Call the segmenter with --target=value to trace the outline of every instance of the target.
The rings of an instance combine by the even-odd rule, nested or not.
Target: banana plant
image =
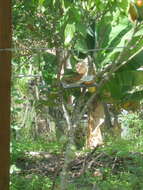
[[[133,71],[129,71],[125,70],[127,71],[118,72],[112,77],[110,81],[105,84],[101,90],[100,94],[101,94],[102,99],[112,103],[113,102],[115,103],[123,101],[128,100],[127,95],[128,93],[131,98],[131,94],[136,92],[140,90],[143,84],[143,71],[139,71],[137,70]],[[143,97],[140,96],[140,98],[143,98]]]

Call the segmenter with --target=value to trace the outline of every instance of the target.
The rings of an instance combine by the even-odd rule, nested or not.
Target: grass
[[[10,190],[22,190],[20,189],[25,190],[46,190],[50,189],[51,185],[52,185],[52,181],[47,177],[40,176],[36,175],[25,175],[21,176],[17,175],[13,175],[11,178],[11,181]]]
[[[95,183],[100,190],[143,190],[143,181],[142,183],[143,175],[143,160],[142,149],[141,147],[142,143],[139,145],[137,141],[131,142],[128,140],[119,139],[115,140],[111,139],[110,141],[106,142],[104,147],[99,148],[92,157],[92,159],[97,161],[94,161],[96,166],[86,170],[86,172],[82,176],[74,178],[72,183],[69,184],[69,190],[78,190],[83,189],[90,190]],[[21,158],[25,159],[25,152],[32,151],[45,151],[51,153],[58,156],[61,152],[62,146],[56,142],[52,142],[48,143],[41,139],[34,141],[24,139],[18,142],[14,141],[12,143],[12,164],[11,185],[10,190],[50,190],[53,182],[52,178],[46,175],[37,174],[29,170],[22,173],[23,169],[18,168],[17,163],[20,157]],[[96,168],[99,168],[103,176],[97,176],[93,175]],[[59,177],[57,177],[56,182],[56,189],[58,190]],[[27,159],[21,162],[27,162],[29,165],[33,162]],[[96,157],[100,154],[104,154],[100,158],[96,160]],[[39,162],[41,161],[34,157],[35,163]],[[87,154],[87,152],[83,152],[82,156]],[[20,175],[18,172],[20,169]]]
[[[69,180],[69,185],[68,190],[90,190],[94,189],[105,190],[143,190],[143,128],[142,121],[137,118],[137,116],[134,120],[135,115],[131,115],[128,119],[122,120],[126,127],[128,123],[129,124],[134,127],[132,128],[130,138],[125,139],[117,138],[108,138],[105,142],[104,146],[98,148],[92,155],[89,150],[78,150],[77,155],[75,159],[69,168],[71,178]],[[11,147],[11,181],[10,190],[51,190],[54,180],[55,182],[55,190],[60,190],[59,187],[60,181],[59,172],[56,178],[54,178],[55,170],[56,167],[62,167],[63,161],[62,151],[63,151],[65,144],[63,139],[59,142],[49,140],[41,137],[34,140],[30,138],[21,137],[23,138],[16,140],[12,140]],[[51,155],[51,159],[42,157],[36,157],[24,153],[28,152],[32,152],[46,152]],[[87,168],[86,166],[85,172],[81,174],[81,170],[83,166],[85,159]],[[87,154],[90,154],[90,157],[86,160]],[[58,162],[61,164],[57,166]],[[139,134],[138,136],[135,134]],[[53,171],[50,173],[49,171]]]

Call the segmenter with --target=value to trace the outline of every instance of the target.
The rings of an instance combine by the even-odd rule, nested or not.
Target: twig
[[[63,102],[62,106],[64,114],[64,116],[66,120],[68,127],[68,131],[70,131],[72,126],[72,125],[71,121],[70,116]]]
[[[56,179],[62,167],[61,166],[60,160],[59,158],[57,166],[53,179],[53,183],[51,189],[52,190],[56,189],[55,188],[56,183]]]
[[[79,83],[74,83],[68,84],[64,82],[61,82],[63,88],[67,89],[74,88],[86,88],[93,87],[97,87],[97,83],[95,83],[87,85]]]
[[[117,156],[116,156],[113,163],[112,167],[112,171],[115,167],[116,162],[118,158]]]
[[[80,175],[83,175],[84,174],[87,167],[87,161],[95,152],[98,148],[100,146],[96,146],[90,153],[88,153],[84,160],[82,169],[80,173]],[[97,159],[104,154],[102,153],[98,155],[95,159]]]
[[[74,131],[75,129],[74,124],[73,126],[71,122],[70,115],[68,113],[64,104],[62,104],[62,109],[63,107],[64,114],[68,127],[68,142],[66,148],[64,159],[64,163],[63,168],[61,174],[61,190],[67,190],[68,182],[68,176],[69,178],[68,170],[68,166],[71,160],[72,158],[73,160],[73,158],[71,154],[73,150],[72,151],[72,147],[74,144]]]

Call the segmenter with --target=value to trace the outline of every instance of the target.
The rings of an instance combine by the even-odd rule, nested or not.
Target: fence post
[[[11,48],[11,0],[3,0],[5,1],[0,0],[0,190],[8,190],[9,188],[9,173],[10,155],[9,151],[10,139],[10,86],[11,66],[11,52],[9,51],[2,51],[1,48]]]

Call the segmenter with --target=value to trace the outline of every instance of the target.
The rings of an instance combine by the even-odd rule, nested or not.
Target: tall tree
[[[0,1],[0,189],[3,190],[8,190],[9,188],[9,161],[10,156],[9,152],[10,132],[10,85],[11,67],[11,63],[10,65],[11,59],[11,52],[6,49],[11,47],[11,0],[6,0],[4,1]]]

